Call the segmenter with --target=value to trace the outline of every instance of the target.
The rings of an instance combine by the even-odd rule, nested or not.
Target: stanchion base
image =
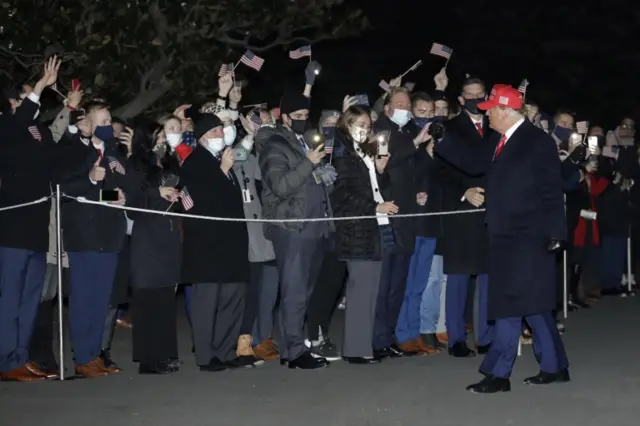
[[[637,291],[633,290],[621,294],[620,297],[623,298],[630,297],[634,297],[636,296],[636,292]]]
[[[65,376],[64,380],[58,377],[58,378],[47,380],[50,381],[55,381],[60,382],[65,381],[63,382],[70,381],[86,379],[86,378],[87,377],[74,375],[75,376],[68,376],[70,377]]]

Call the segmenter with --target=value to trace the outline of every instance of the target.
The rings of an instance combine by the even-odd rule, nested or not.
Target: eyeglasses
[[[635,130],[635,125],[631,124],[621,124],[620,127],[620,129],[627,130]]]

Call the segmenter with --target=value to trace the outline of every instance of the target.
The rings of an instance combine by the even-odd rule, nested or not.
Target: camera
[[[445,127],[443,123],[439,122],[435,122],[430,125],[430,126],[427,132],[433,139],[438,140],[444,137],[445,131]]]

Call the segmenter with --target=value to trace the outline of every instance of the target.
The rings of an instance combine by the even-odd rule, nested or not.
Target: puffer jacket
[[[304,218],[306,203],[306,185],[312,177],[314,166],[308,159],[300,143],[293,132],[280,125],[274,126],[264,126],[259,129],[255,138],[263,185],[262,191],[263,213],[265,219],[300,219]],[[269,230],[275,226],[301,233],[304,224],[300,222],[290,222],[288,223],[265,223],[265,235],[269,236]]]

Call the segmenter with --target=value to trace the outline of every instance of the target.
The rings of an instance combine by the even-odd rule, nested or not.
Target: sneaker
[[[332,362],[342,359],[341,355],[335,346],[329,338],[325,338],[320,341],[315,341],[311,342],[306,339],[305,344],[308,348],[309,347],[311,355],[316,358],[324,358],[328,361]]]

